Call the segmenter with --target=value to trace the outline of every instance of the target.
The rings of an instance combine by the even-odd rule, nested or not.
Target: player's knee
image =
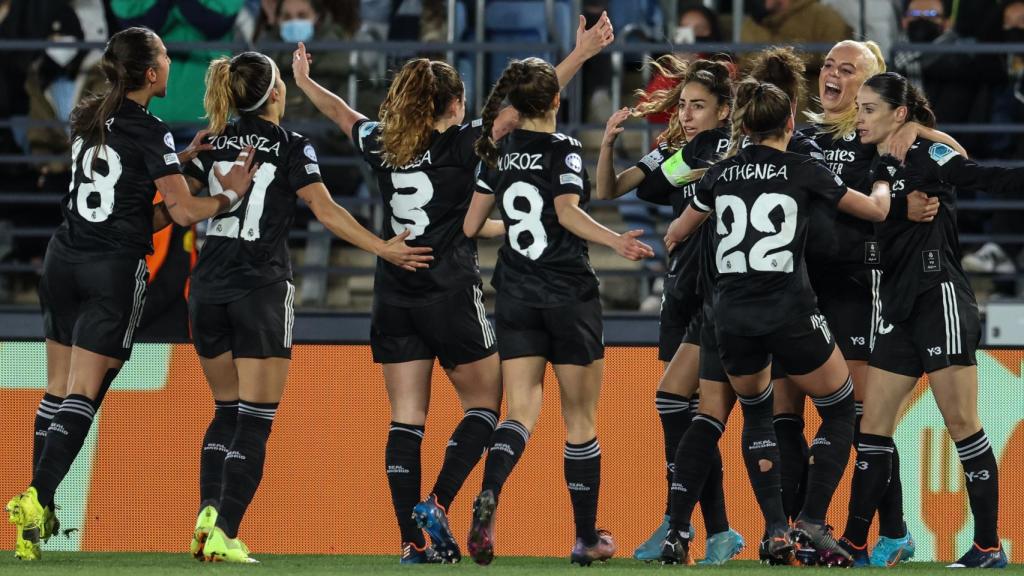
[[[944,415],[944,421],[951,437],[954,441],[966,438],[981,429],[981,425],[979,419],[976,414],[971,414],[958,412],[953,414]]]

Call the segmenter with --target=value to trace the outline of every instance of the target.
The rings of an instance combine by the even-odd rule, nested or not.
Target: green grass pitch
[[[566,558],[542,558],[498,557],[490,567],[478,567],[469,560],[458,565],[400,566],[396,557],[370,556],[330,556],[254,555],[263,561],[258,565],[200,564],[183,554],[133,553],[75,553],[45,552],[42,562],[25,563],[15,560],[11,551],[0,552],[0,575],[105,576],[225,575],[248,574],[263,576],[278,575],[374,575],[447,574],[494,576],[526,576],[575,573],[597,576],[655,574],[666,576],[670,573],[698,573],[722,576],[768,574],[779,576],[786,574],[806,575],[834,573],[834,569],[788,568],[772,568],[748,561],[736,561],[720,567],[683,567],[641,563],[628,558],[619,558],[605,564],[596,564],[588,568],[570,567]],[[885,572],[889,574],[933,574],[944,571],[940,563],[908,563]],[[1003,573],[1024,574],[1024,565],[1012,565]]]

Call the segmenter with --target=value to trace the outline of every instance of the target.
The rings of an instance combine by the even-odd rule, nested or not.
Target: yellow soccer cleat
[[[217,510],[212,506],[206,506],[200,512],[197,518],[190,547],[190,551],[193,557],[199,561],[205,561],[204,550],[204,546],[210,534],[215,528],[218,515]]]
[[[59,533],[60,527],[60,523],[55,512],[56,505],[43,508],[43,520],[40,538],[43,543],[48,542],[51,537]]]
[[[15,525],[17,531],[15,551],[15,557],[22,560],[40,560],[41,552],[39,544],[44,522],[44,508],[39,504],[36,489],[29,487],[26,491],[12,498],[7,504],[6,508],[9,518],[9,522]]]
[[[238,538],[228,538],[221,528],[216,527],[209,533],[203,549],[203,554],[207,561],[214,562],[243,563],[259,563],[249,556],[249,548]]]

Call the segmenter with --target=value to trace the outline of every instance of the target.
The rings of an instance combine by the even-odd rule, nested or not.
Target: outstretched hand
[[[296,81],[304,80],[309,78],[310,70],[310,64],[312,60],[312,55],[307,52],[303,42],[299,42],[297,48],[293,53],[292,65],[293,77]]]
[[[598,20],[590,29],[586,29],[586,18],[582,15],[579,16],[579,23],[576,35],[576,49],[581,50],[585,57],[589,58],[601,52],[602,49],[614,42],[614,30],[606,11],[604,11]]]
[[[638,240],[645,232],[641,229],[637,229],[622,233],[615,247],[615,251],[621,256],[632,261],[638,261],[645,258],[649,258],[654,256],[654,250],[648,245]]]
[[[631,111],[628,107],[624,107],[611,115],[607,121],[603,139],[603,145],[607,147],[612,146],[620,133],[624,132],[624,128],[620,125],[631,116]]]

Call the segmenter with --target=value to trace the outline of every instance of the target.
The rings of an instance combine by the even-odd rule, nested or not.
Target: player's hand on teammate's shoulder
[[[614,248],[619,255],[630,260],[636,261],[654,256],[654,251],[650,246],[638,240],[645,232],[641,229],[636,229],[620,234]]]
[[[224,190],[231,190],[235,192],[240,199],[248,193],[255,171],[260,167],[255,162],[255,152],[253,147],[249,146],[240,152],[228,173],[221,174],[217,169],[213,172]]]
[[[185,164],[192,161],[201,152],[214,149],[212,144],[204,141],[211,132],[205,129],[198,132],[187,147],[181,152],[177,154],[180,164]]]
[[[416,269],[429,268],[429,262],[433,261],[432,248],[428,247],[417,247],[409,246],[404,242],[411,232],[407,229],[387,241],[378,256],[394,265],[415,273]]]

